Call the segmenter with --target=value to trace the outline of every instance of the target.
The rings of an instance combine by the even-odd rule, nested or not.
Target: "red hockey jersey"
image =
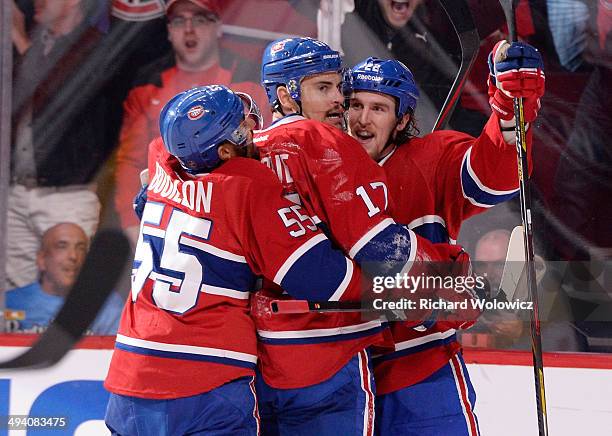
[[[331,249],[331,243],[305,215],[301,208],[283,197],[282,188],[274,174],[262,164],[252,159],[233,158],[208,174],[192,176],[183,171],[176,159],[168,154],[159,138],[150,144],[149,171],[152,176],[141,224],[132,277],[132,290],[123,312],[108,376],[105,383],[106,389],[119,394],[147,398],[178,398],[205,392],[241,376],[253,375],[257,359],[256,330],[249,313],[251,292],[259,275],[265,276],[298,298],[327,299],[359,298],[360,272],[340,251]]]
[[[415,233],[397,224],[387,213],[390,201],[384,170],[369,158],[358,142],[336,128],[296,115],[290,115],[276,122],[270,127],[257,133],[254,138],[262,161],[275,171],[282,183],[287,197],[302,205],[316,223],[329,230],[329,235],[348,255],[359,263],[367,262],[369,267],[383,266],[387,263],[403,264],[415,260],[421,260],[428,255],[431,244],[425,240],[417,240]],[[274,316],[255,310],[261,305],[254,305],[254,316],[258,333],[261,370],[266,383],[277,388],[297,388],[319,383],[337,372],[359,350],[385,339],[384,325],[378,320],[365,320],[359,313],[347,313]],[[278,295],[278,289],[263,289],[256,298],[266,301]]]
[[[517,153],[515,146],[507,144],[502,137],[497,117],[492,115],[480,136],[476,139],[466,134],[454,131],[439,131],[420,138],[415,138],[396,148],[379,163],[385,170],[389,185],[389,195],[394,200],[390,214],[399,222],[404,223],[418,234],[434,242],[452,242],[456,241],[462,221],[493,206],[518,195]],[[443,329],[437,324],[425,331],[418,331],[401,323],[390,323],[395,345],[395,352],[378,354],[373,358],[378,395],[383,395],[420,382],[446,364],[461,348],[453,329]],[[528,158],[531,153],[531,134],[528,130]]]

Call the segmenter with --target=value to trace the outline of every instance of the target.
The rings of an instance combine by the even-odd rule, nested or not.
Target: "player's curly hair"
[[[404,144],[406,142],[410,139],[419,135],[420,131],[417,125],[417,119],[415,118],[414,111],[409,111],[410,119],[405,128],[400,131],[396,134],[394,142],[398,145]]]

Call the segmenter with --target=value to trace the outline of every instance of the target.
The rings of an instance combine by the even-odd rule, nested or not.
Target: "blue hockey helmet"
[[[385,60],[374,57],[370,57],[351,68],[352,74],[351,89],[354,91],[366,91],[382,93],[396,98],[397,102],[396,115],[398,119],[409,113],[413,113],[416,108],[419,92],[416,86],[412,72],[400,61],[393,59]]]
[[[242,146],[246,143],[248,136],[248,129],[241,123],[244,119],[244,107],[242,99],[227,87],[219,85],[211,85],[191,89],[178,94],[165,105],[160,114],[160,130],[163,141],[168,152],[176,157],[184,168],[191,173],[198,173],[212,170],[220,164],[217,148],[221,143],[228,141],[238,146]]]
[[[299,37],[275,40],[267,46],[262,57],[262,85],[265,89],[271,105],[275,105],[277,99],[277,87],[285,86],[294,100],[300,102],[300,82],[306,77],[318,74],[332,72],[342,73],[342,64],[340,54],[325,43],[312,38]]]

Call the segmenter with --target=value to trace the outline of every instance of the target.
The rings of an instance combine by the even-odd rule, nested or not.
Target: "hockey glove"
[[[444,324],[444,328],[467,328],[474,324],[481,312],[475,302],[479,297],[478,292],[481,287],[472,272],[470,257],[461,246],[441,243],[433,245],[436,252],[436,258],[425,262],[410,271],[410,275],[421,276],[420,286],[412,297],[419,300],[419,310],[408,311],[406,325],[420,331],[428,329],[434,326]],[[430,306],[428,311],[420,304],[422,300],[429,300],[434,304],[443,304],[444,306],[436,307]],[[445,310],[445,307],[453,305],[456,309]]]
[[[141,220],[147,200],[147,195],[148,185],[143,185],[140,190],[135,197],[133,201],[133,207],[136,214],[139,220]]]
[[[522,42],[515,42],[511,44],[503,40],[495,45],[488,58],[488,62],[490,73],[488,81],[488,88],[489,102],[492,109],[502,120],[511,120],[514,116],[513,97],[523,97],[525,122],[532,122],[536,119],[540,104],[540,98],[544,95],[545,83],[542,58],[538,50],[530,45]]]
[[[454,279],[454,286],[445,286],[441,289],[439,289],[437,295],[440,299],[457,304],[458,308],[453,310],[441,311],[437,314],[437,326],[443,329],[453,328],[456,329],[466,329],[472,326],[483,312],[476,303],[484,297],[485,283],[474,276],[471,263],[470,257],[467,252],[462,249],[453,257],[453,262],[450,266],[450,274]]]

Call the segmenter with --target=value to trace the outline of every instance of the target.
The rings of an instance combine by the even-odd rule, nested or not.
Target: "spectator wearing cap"
[[[120,135],[115,174],[116,189],[115,204],[122,226],[135,242],[138,231],[138,221],[132,209],[132,202],[139,189],[139,172],[147,166],[147,145],[159,135],[158,119],[162,107],[171,97],[188,88],[212,84],[221,84],[254,96],[256,101],[266,102],[265,95],[257,82],[257,66],[235,56],[220,48],[221,18],[221,0],[170,0],[166,6],[168,38],[172,46],[172,52],[143,67],[136,75],[135,82],[124,102],[124,114]]]

